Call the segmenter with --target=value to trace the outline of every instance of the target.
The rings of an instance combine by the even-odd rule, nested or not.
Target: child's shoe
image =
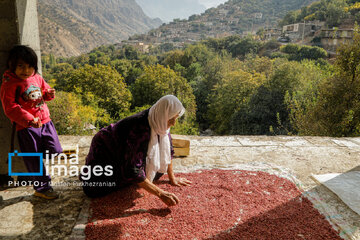
[[[51,188],[50,189],[43,192],[41,192],[35,191],[34,196],[40,197],[46,199],[50,200],[55,199],[59,197],[59,194]]]

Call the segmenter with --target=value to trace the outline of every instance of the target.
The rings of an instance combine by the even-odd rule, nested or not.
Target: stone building
[[[274,28],[267,28],[265,29],[264,30],[264,39],[267,40],[276,39],[281,36],[282,31],[280,29]]]
[[[316,21],[312,22],[297,23],[283,26],[282,33],[284,36],[288,36],[292,41],[297,41],[301,40],[305,37],[309,36],[313,36],[315,32],[321,29],[324,24],[323,22]]]
[[[338,29],[334,28],[336,29],[325,29],[321,30],[321,45],[326,49],[332,51],[336,51],[337,47],[343,44],[351,43],[353,40],[353,35],[354,29]]]

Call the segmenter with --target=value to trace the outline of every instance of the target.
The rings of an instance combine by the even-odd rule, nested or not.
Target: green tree
[[[345,8],[347,5],[345,1],[346,0],[333,0],[329,2],[327,6],[326,17],[326,23],[327,23],[329,27],[339,26],[341,22],[346,16]]]
[[[285,25],[292,24],[297,22],[301,22],[305,20],[315,20],[326,21],[326,24],[330,27],[334,27],[339,25],[343,19],[344,19],[348,16],[345,9],[348,5],[347,1],[343,0],[321,0],[313,3],[309,7],[304,7],[300,10],[296,11],[292,11],[286,14],[284,18],[281,20],[279,24],[281,27]]]
[[[281,107],[282,101],[274,101],[278,99],[276,99],[273,92],[268,88],[263,85],[257,89],[251,97],[249,103],[244,105],[240,108],[232,115],[231,122],[231,129],[230,134],[237,135],[261,135],[270,134],[270,126],[278,126],[276,115]]]
[[[160,44],[156,49],[155,52],[164,53],[170,51],[175,49],[173,48],[175,48],[173,43],[164,43]]]
[[[274,52],[278,52],[280,48],[281,44],[282,43],[277,42],[277,40],[273,39],[264,43],[259,50],[259,55],[262,56],[267,57],[271,57]]]
[[[246,38],[231,43],[228,48],[231,53],[233,57],[239,57],[244,58],[245,56],[246,55],[250,53],[255,54],[257,54],[261,46],[261,43],[258,41],[254,40],[250,37],[246,37]]]
[[[117,119],[120,113],[129,109],[132,98],[130,91],[128,90],[123,78],[118,72],[109,66],[97,65],[94,66],[86,65],[85,66],[65,73],[61,75],[61,81],[57,80],[57,88],[64,91],[73,92],[77,95],[80,95],[84,104],[105,109],[109,113],[112,118]]]
[[[279,23],[280,27],[284,27],[283,26],[296,23],[296,22],[298,18],[299,13],[300,15],[299,11],[291,11],[289,12],[285,15],[285,16]]]
[[[68,59],[63,59],[63,61],[62,62],[70,64],[74,68],[78,68],[84,66],[85,64],[89,64],[89,54],[83,54],[81,55],[76,57],[72,57]]]
[[[265,31],[263,27],[259,29],[258,29],[256,33],[257,36],[262,40],[264,40],[265,36]]]
[[[126,79],[129,75],[130,70],[133,66],[131,61],[126,59],[116,59],[112,61],[111,62],[110,66],[115,69],[116,69],[117,72]]]
[[[231,129],[230,134],[247,134],[251,135],[258,134],[269,134],[269,126],[273,126],[277,125],[277,119],[273,117],[274,113],[278,112],[279,106],[277,101],[274,101],[274,93],[267,87],[264,84],[257,88],[250,98],[248,104],[243,105],[239,110],[234,113],[231,119]],[[257,57],[248,57],[244,62],[244,70],[247,72],[252,72],[254,71],[265,75],[268,80],[273,73],[274,70],[273,61],[265,57]]]
[[[96,109],[90,106],[86,106],[81,103],[81,99],[73,93],[58,91],[56,94],[56,98],[48,103],[49,109],[51,113],[52,120],[59,134],[66,134],[83,135],[91,133],[91,130],[86,129],[86,126],[89,124],[95,125],[98,118]]]
[[[300,47],[298,44],[288,44],[284,45],[280,47],[280,51],[284,53],[291,54],[295,55],[298,54]]]
[[[203,68],[204,76],[198,80],[196,84],[193,84],[194,88],[194,92],[196,99],[198,109],[197,113],[197,119],[199,123],[202,130],[209,128],[208,109],[209,99],[209,95],[216,84],[218,84],[224,77],[228,73],[234,70],[241,69],[243,66],[241,62],[237,59],[234,59],[229,56],[224,57],[216,56],[207,63]]]
[[[280,46],[280,51],[284,53],[289,54],[289,60],[301,61],[305,59],[318,60],[316,59],[326,58],[327,56],[327,51],[322,48],[315,46],[311,46],[303,45],[305,46],[300,46],[296,44],[288,44],[281,47]]]
[[[214,57],[214,54],[206,45],[202,44],[198,44],[194,45],[190,45],[184,50],[184,54],[181,60],[181,65],[187,68],[188,67],[192,64],[195,63],[199,63],[203,66],[204,65],[211,59]]]
[[[352,43],[345,44],[338,49],[338,56],[335,63],[335,72],[334,76],[321,85],[319,91],[319,99],[314,109],[317,115],[317,121],[321,123],[321,125],[317,134],[321,135],[336,136],[360,136],[360,70],[360,35],[358,26],[356,26]]]
[[[142,74],[145,63],[141,60],[134,60],[120,59],[116,59],[112,61],[111,62],[111,66],[116,69],[116,71],[121,74],[120,75],[124,77],[125,81],[125,83],[129,86],[133,84],[138,77]]]
[[[307,72],[302,64],[297,62],[290,62],[284,59],[277,59],[273,62],[272,69],[273,69],[267,79],[249,98],[248,104],[244,105],[236,111],[231,120],[231,134],[286,134],[292,131],[289,116],[289,112],[285,103],[285,99],[286,93],[291,93],[296,90],[304,77],[307,76]]]
[[[130,45],[125,45],[123,48],[123,53],[126,59],[133,60],[137,60],[139,56],[139,52],[132,46]]]
[[[173,70],[176,64],[181,64],[181,62],[184,56],[184,51],[180,50],[172,50],[174,51],[170,51],[164,54],[164,58],[161,62],[161,64],[165,66],[169,66]]]
[[[319,87],[332,77],[333,71],[331,66],[324,66],[317,64],[313,61],[303,61],[302,64],[304,68],[301,75],[302,77],[301,81],[296,88],[296,90],[291,93],[287,92],[285,96],[285,101],[289,110],[289,114],[290,120],[292,127],[297,134],[304,135],[319,135],[319,132],[321,132],[321,123],[318,119],[318,112],[315,111],[316,106],[319,104]]]
[[[305,45],[300,48],[298,53],[296,57],[296,60],[299,61],[306,59],[315,60],[323,58],[326,58],[328,54],[327,53],[325,49],[315,46],[316,47],[307,46]]]
[[[248,55],[244,61],[243,62],[243,70],[247,72],[251,72],[255,71],[256,72],[265,74],[266,77],[268,77],[272,74],[273,70],[273,63],[274,61],[266,57],[263,57]]]
[[[211,125],[210,126],[216,133],[221,134],[229,134],[231,129],[230,122],[231,124],[231,118],[235,112],[245,106],[249,101],[251,96],[254,92],[265,80],[265,75],[254,72],[255,73],[249,73],[242,70],[238,70],[236,71],[232,71],[226,74],[223,79],[221,79],[219,83],[216,84],[213,90],[208,99],[209,103],[208,118]]]
[[[68,63],[58,63],[50,69],[45,70],[43,74],[44,78],[47,79],[48,82],[51,83],[51,86],[57,88],[57,84],[56,79],[58,79],[58,83],[59,81],[61,85],[61,81],[63,78],[62,76],[68,72],[72,71],[75,69]]]
[[[52,54],[51,53],[48,55],[42,55],[41,57],[42,65],[44,69],[45,71],[45,69],[49,69],[55,66],[56,64],[56,57]]]
[[[161,65],[156,65],[154,66],[145,66],[144,72],[135,82],[131,87],[133,95],[133,107],[140,107],[146,105],[152,105],[163,96],[170,94],[177,96],[186,109],[186,115],[173,130],[173,132],[187,134],[194,134],[198,131],[195,123],[196,115],[195,117],[196,107],[195,97],[193,91],[187,80],[168,67],[165,67]],[[189,128],[187,129],[183,126],[185,125]]]
[[[93,66],[96,64],[106,65],[110,64],[110,55],[107,54],[98,50],[94,51],[92,51],[89,55],[89,64]]]

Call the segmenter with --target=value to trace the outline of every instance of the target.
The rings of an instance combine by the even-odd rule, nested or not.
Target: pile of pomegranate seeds
[[[299,239],[324,240],[341,239],[338,234],[318,211],[314,208],[309,200],[301,196],[301,192],[297,188],[294,183],[286,179],[263,172],[257,172],[238,170],[221,170],[217,169],[191,173],[177,174],[178,177],[184,177],[192,181],[192,185],[185,187],[177,187],[169,185],[166,178],[158,183],[159,187],[165,190],[176,194],[181,201],[178,205],[168,208],[161,200],[142,189],[130,187],[101,198],[92,200],[92,217],[86,227],[85,232],[87,239],[169,239],[217,239],[221,240],[236,239],[275,239]]]

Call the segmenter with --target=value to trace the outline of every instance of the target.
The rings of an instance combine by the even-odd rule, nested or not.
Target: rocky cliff
[[[160,19],[152,19],[145,15],[140,6],[133,0],[104,0],[100,1],[96,0],[38,0],[39,24],[42,53],[52,53],[57,56],[65,56],[67,57],[81,54],[103,44],[116,43],[128,38],[128,36],[140,33],[144,33],[153,28],[157,27],[162,23]]]

